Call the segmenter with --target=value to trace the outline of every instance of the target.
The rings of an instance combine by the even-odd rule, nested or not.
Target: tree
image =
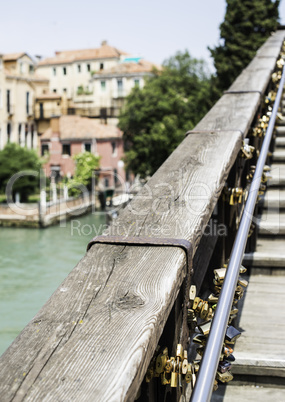
[[[94,155],[90,152],[83,152],[78,154],[73,157],[76,163],[76,168],[75,172],[74,177],[67,182],[71,192],[73,195],[77,195],[81,193],[80,185],[84,185],[90,192],[92,185],[92,175],[94,171],[99,168],[100,157]]]
[[[14,183],[12,189],[12,194],[14,199],[16,193],[20,193],[20,198],[22,202],[26,202],[29,196],[37,191],[39,187],[39,174],[42,164],[40,159],[34,150],[25,149],[14,143],[8,143],[2,151],[0,151],[0,191],[4,194],[8,182],[15,173],[26,172],[26,174],[18,178]],[[31,174],[33,172],[37,175],[28,174],[29,170]]]
[[[154,70],[152,76],[147,80],[143,89],[135,87],[127,98],[126,106],[120,114],[119,127],[124,133],[124,139],[126,155],[125,157],[126,167],[142,177],[153,174],[182,140],[186,132],[191,129],[204,115],[212,105],[211,79],[203,61],[192,58],[187,51],[183,53],[179,52],[164,63],[162,71]]]
[[[221,90],[227,89],[235,79],[253,58],[257,50],[266,40],[270,36],[271,32],[277,30],[279,15],[278,8],[281,0],[227,0],[227,7],[224,21],[220,26],[220,32],[221,44],[213,49],[209,49],[214,60],[215,67],[217,72],[218,85]]]

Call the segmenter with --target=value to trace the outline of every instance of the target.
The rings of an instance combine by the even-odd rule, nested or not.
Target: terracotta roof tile
[[[3,61],[12,61],[17,60],[21,57],[27,54],[24,52],[20,52],[18,53],[4,54],[3,57]]]
[[[150,72],[155,68],[159,70],[163,68],[159,65],[155,65],[155,64],[145,60],[141,60],[137,63],[133,62],[124,63],[120,63],[115,66],[112,67],[112,68],[100,71],[93,75],[96,77],[97,76],[117,74],[122,74],[143,73]]]
[[[38,65],[39,66],[58,64],[71,63],[75,61],[84,60],[89,60],[105,58],[120,58],[121,55],[127,55],[127,53],[120,50],[114,47],[107,45],[103,45],[99,48],[93,49],[73,50],[67,51],[62,51],[56,52],[56,57],[47,58],[39,62]]]
[[[87,139],[100,139],[117,138],[121,138],[123,133],[115,126],[102,124],[96,120],[78,116],[61,116],[59,121],[60,133],[60,139],[62,140],[69,139],[74,140]],[[51,138],[52,134],[51,128],[47,129],[41,137],[41,140],[46,140]]]

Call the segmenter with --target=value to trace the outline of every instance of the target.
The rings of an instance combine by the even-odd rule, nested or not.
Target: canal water
[[[75,219],[59,226],[55,226],[44,229],[8,228],[0,228],[0,356],[23,328],[34,316],[77,263],[85,254],[87,244],[91,238],[100,233],[106,227],[105,215],[88,215]]]

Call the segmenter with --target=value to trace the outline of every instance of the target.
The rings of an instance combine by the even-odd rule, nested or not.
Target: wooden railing
[[[158,344],[167,346],[172,353],[178,341],[186,344],[188,333],[183,323],[185,316],[185,291],[189,286],[185,251],[177,247],[110,244],[94,244],[35,317],[24,329],[0,359],[0,401],[42,400],[109,401],[137,400],[142,401],[163,400],[166,391],[168,400],[178,400],[184,389],[161,386],[157,380],[146,384],[144,379],[148,366]],[[121,213],[105,235],[118,236],[126,238],[137,237],[151,239],[171,238],[188,240],[193,248],[193,266],[190,279],[200,291],[208,280],[207,266],[223,263],[229,256],[241,210],[241,204],[230,207],[221,195],[225,185],[233,188],[244,184],[249,162],[239,156],[243,139],[247,136],[263,107],[264,93],[268,88],[284,38],[284,31],[277,31],[259,50],[256,57],[211,110],[189,134],[133,200]],[[260,148],[262,138],[254,137],[251,141],[256,148]]]

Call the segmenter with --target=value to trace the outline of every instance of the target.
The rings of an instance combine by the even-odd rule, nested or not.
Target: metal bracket
[[[168,238],[140,237],[111,236],[106,236],[103,235],[94,237],[88,244],[87,247],[87,251],[95,244],[108,244],[112,245],[135,246],[140,246],[163,247],[177,247],[183,249],[185,253],[188,273],[192,274],[192,259],[193,249],[192,244],[188,241],[184,239]]]

